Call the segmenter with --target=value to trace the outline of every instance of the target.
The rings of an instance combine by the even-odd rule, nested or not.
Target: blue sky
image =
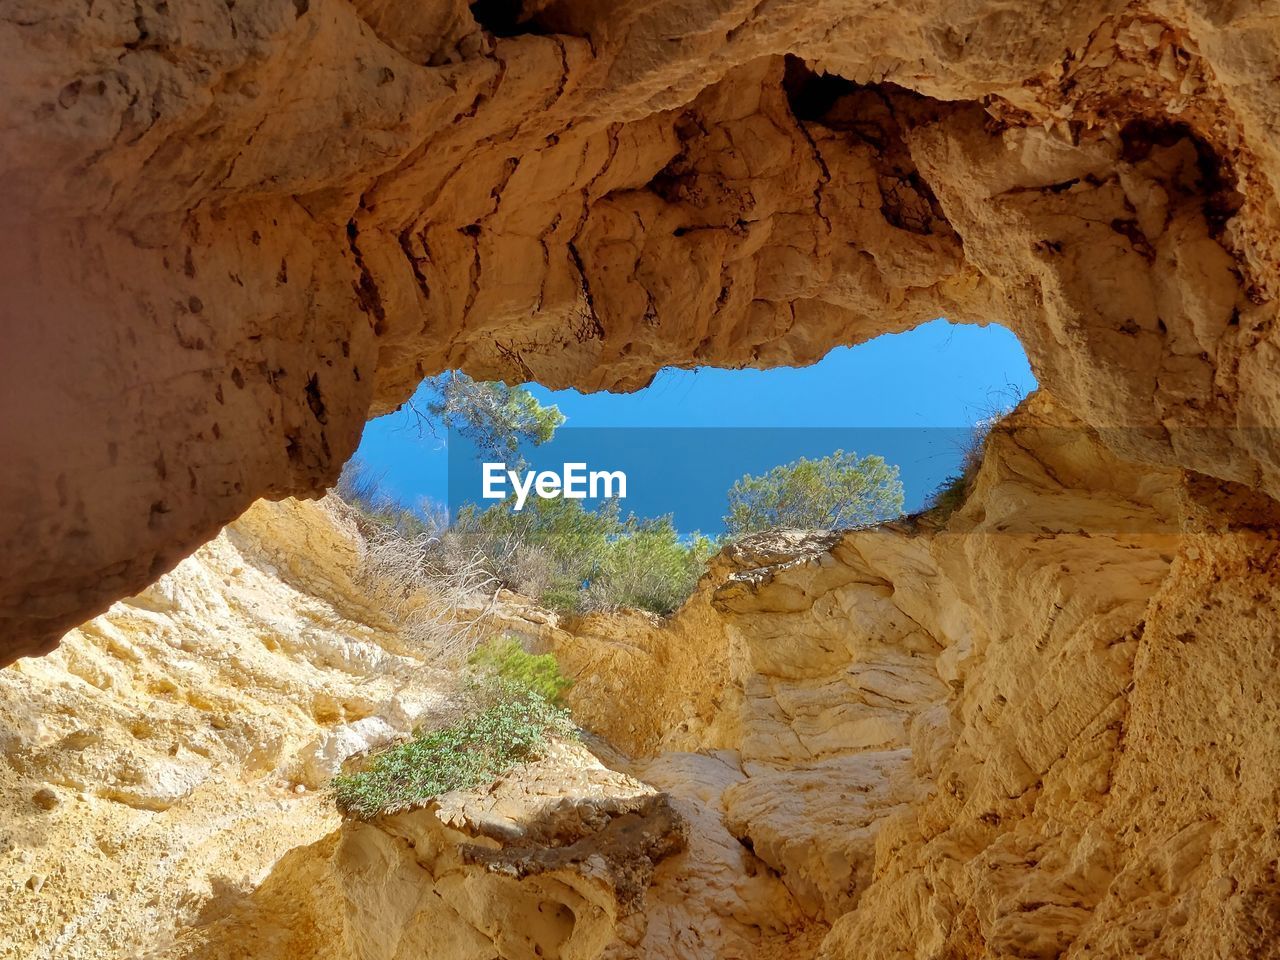
[[[964,430],[993,411],[1005,408],[1036,386],[1020,343],[1000,326],[975,327],[935,320],[903,334],[887,335],[853,348],[838,348],[811,367],[731,371],[708,368],[663,371],[648,388],[633,394],[587,394],[529,386],[540,402],[557,405],[567,420],[555,439],[533,458],[538,465],[586,456],[592,467],[615,468],[626,456],[642,475],[633,480],[624,507],[645,516],[674,511],[679,528],[715,532],[724,507],[723,492],[735,477],[801,456],[818,456],[837,446],[863,454],[878,453],[901,467],[909,512],[957,467]],[[421,434],[409,414],[400,411],[368,423],[357,454],[381,476],[388,493],[409,504],[425,497],[445,501],[449,492],[449,451],[444,438]],[[459,475],[479,483],[479,462],[453,444],[454,502],[472,495],[460,491]],[[652,451],[647,469],[640,469],[635,459],[641,448]],[[716,474],[709,486],[688,482],[694,474]],[[757,433],[713,428],[770,427]],[[654,428],[677,428],[705,428],[681,432]]]

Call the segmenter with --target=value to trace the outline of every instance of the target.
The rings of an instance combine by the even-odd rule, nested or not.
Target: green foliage
[[[646,519],[621,515],[616,501],[607,501],[598,510],[586,509],[579,500],[530,498],[521,511],[514,511],[508,501],[482,511],[471,505],[464,507],[450,525],[426,503],[414,511],[385,494],[379,477],[358,459],[349,462],[335,491],[377,527],[365,536],[379,545],[377,556],[395,561],[379,565],[379,577],[402,580],[396,573],[410,571],[439,580],[458,570],[481,570],[509,588],[539,599],[545,606],[567,613],[630,606],[661,614],[672,613],[693,590],[717,544],[697,533],[683,540],[669,517]]]
[[[432,398],[426,404],[426,414],[445,429],[453,429],[476,445],[481,455],[502,459],[517,459],[522,442],[537,445],[549,441],[565,419],[556,406],[544,407],[523,387],[512,387],[500,382],[477,381],[463,373],[455,371],[429,378],[424,383]]]
[[[941,520],[945,520],[962,507],[967,497],[971,476],[964,472],[948,476],[928,497],[925,504],[925,510],[934,514]]]
[[[926,499],[924,509],[938,520],[945,522],[964,505],[973,482],[981,466],[986,440],[994,426],[1009,411],[1005,410],[979,421],[967,434],[964,440],[958,444],[961,461],[959,471],[947,477]]]
[[[459,554],[482,553],[492,564],[491,570],[509,588],[536,597],[547,606],[567,613],[630,605],[662,614],[673,612],[692,591],[716,545],[696,533],[685,543],[669,517],[646,519],[621,515],[614,500],[595,510],[587,510],[579,500],[533,498],[517,513],[507,504],[497,504],[482,512],[471,508],[461,512],[454,526],[442,540],[443,548]]]
[[[480,455],[518,460],[521,443],[540,444],[549,441],[565,419],[556,406],[544,407],[525,389],[497,382],[477,381],[455,370],[425,380],[422,388],[428,398],[422,411],[411,401],[407,406],[422,428],[454,430],[475,444]],[[340,498],[359,510],[369,520],[396,531],[409,538],[436,534],[447,525],[447,510],[426,500],[413,507],[390,496],[383,485],[383,476],[357,457],[347,463],[334,490]]]
[[[550,703],[560,705],[564,694],[572,685],[572,681],[564,676],[554,655],[549,653],[537,655],[526,652],[518,640],[509,636],[492,638],[474,650],[468,661],[475,668],[500,680],[534,692]]]
[[[564,613],[581,613],[584,609],[583,589],[579,583],[565,583],[548,587],[534,593],[540,603],[546,608]],[[522,590],[518,582],[511,584],[511,589]],[[528,593],[531,591],[523,590],[522,592]]]
[[[863,526],[899,515],[902,511],[904,495],[898,469],[874,454],[864,457],[838,450],[830,456],[818,459],[801,458],[757,476],[745,475],[732,486],[728,495],[729,513],[724,519],[728,536],[781,528],[814,529],[836,529]]]
[[[416,806],[451,790],[468,788],[492,781],[518,763],[535,758],[545,750],[550,737],[571,737],[575,733],[567,711],[553,704],[528,687],[512,681],[493,678],[480,684],[474,692],[476,706],[461,718],[438,729],[418,732],[411,740],[372,756],[363,770],[335,778],[332,785],[339,810],[362,820]]]
[[[1018,386],[1009,383],[1003,390],[994,391],[982,415],[960,437],[954,445],[960,459],[959,470],[945,479],[926,499],[923,512],[929,514],[937,521],[945,522],[964,505],[981,466],[988,438],[1001,422],[1012,413],[1026,395]]]
[[[622,534],[611,541],[609,550],[595,577],[586,589],[583,601],[588,608],[628,606],[666,615],[677,609],[692,592],[715,548],[711,539],[696,533],[684,544],[669,516],[650,520],[627,519]]]
[[[566,585],[574,587],[602,565],[610,548],[610,541],[625,532],[616,501],[609,501],[600,510],[586,510],[578,500],[531,497],[520,511],[515,511],[509,502],[497,503],[482,512],[469,505],[460,511],[452,532],[457,538],[469,538],[487,556],[506,570],[519,563],[521,551],[536,550],[542,554],[552,570],[547,588]]]

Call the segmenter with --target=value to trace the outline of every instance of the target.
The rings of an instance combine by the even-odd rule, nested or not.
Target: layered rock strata
[[[131,943],[171,958],[397,958],[431,945],[438,957],[795,958],[1278,957],[1275,817],[1280,758],[1270,733],[1280,716],[1274,685],[1277,527],[1271,499],[1236,484],[1123,462],[1095,433],[1038,395],[993,432],[963,507],[948,518],[920,517],[852,533],[771,535],[744,541],[718,559],[690,602],[666,623],[627,613],[561,619],[506,597],[496,624],[554,652],[577,682],[568,696],[589,734],[483,788],[368,821],[342,821],[308,786],[356,749],[371,718],[395,733],[443,708],[449,683],[403,647],[352,574],[359,543],[337,517],[303,504],[258,507],[158,586],[83,628],[54,656],[0,673],[10,739],[0,781],[18,817],[6,830],[4,946],[12,956],[117,956]]]
[[[340,820],[324,787],[346,757],[392,741],[450,708],[454,677],[400,639],[398,628],[361,584],[360,543],[352,523],[329,503],[261,503],[156,584],[71,633],[55,654],[0,670],[0,941],[0,957],[27,960],[97,960],[157,955],[186,928],[207,924],[237,909],[295,848],[305,847],[334,830]],[[301,939],[312,920],[288,923]],[[311,916],[295,893],[297,916]]]
[[[1065,407],[1132,460],[1178,466],[1273,494],[1280,490],[1276,325],[1280,163],[1280,34],[1273,5],[1190,0],[881,5],[864,1],[597,4],[588,0],[465,5],[458,0],[265,0],[256,4],[31,2],[0,11],[0,222],[13,240],[0,263],[0,443],[9,466],[0,476],[0,659],[48,650],[66,630],[154,580],[258,498],[318,494],[354,449],[363,420],[404,402],[422,375],[458,366],[478,376],[593,389],[637,389],[663,365],[765,366],[813,362],[830,349],[935,318],[1006,324],[1021,337],[1037,375]]]

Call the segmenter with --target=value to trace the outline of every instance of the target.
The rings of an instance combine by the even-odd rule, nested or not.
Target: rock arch
[[[901,9],[839,2],[602,5],[580,0],[485,5],[501,28],[458,0],[418,4],[371,0],[265,0],[261,4],[106,4],[87,15],[71,2],[12,8],[0,17],[4,45],[0,217],[11,241],[0,265],[2,352],[0,662],[48,649],[66,629],[147,584],[257,499],[319,492],[354,449],[364,419],[400,404],[424,374],[455,366],[479,376],[633,390],[665,364],[769,365],[813,362],[829,349],[936,317],[1005,323],[1021,337],[1039,379],[1066,409],[1106,434],[1124,457],[1182,467],[1277,494],[1280,464],[1270,433],[1280,406],[1276,335],[1280,35],[1273,18],[1221,3],[1036,2],[1017,12],[978,0]]]

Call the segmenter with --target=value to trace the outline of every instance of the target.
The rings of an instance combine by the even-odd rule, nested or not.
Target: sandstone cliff
[[[556,744],[549,755],[476,794],[452,794],[441,807],[344,825],[324,787],[346,759],[451,714],[458,673],[410,642],[368,574],[364,543],[340,503],[260,503],[154,586],[72,632],[54,654],[0,671],[0,796],[10,814],[0,836],[0,957],[302,960],[421,956],[424,941],[441,957],[546,956],[681,956],[696,948],[714,956],[782,956],[793,944],[813,942],[803,914],[779,879],[731,835],[719,816],[718,796],[743,776],[731,757],[683,755],[655,761],[642,780],[608,767],[580,745]],[[617,769],[629,764],[601,742],[595,748]]]
[[[831,921],[820,957],[1280,957],[1275,822],[1280,765],[1271,734],[1280,706],[1269,679],[1275,666],[1276,516],[1270,501],[1233,485],[1127,465],[1040,395],[995,432],[965,507],[940,530],[922,519],[839,536],[763,539],[737,547],[669,625],[618,635],[616,616],[557,623],[509,622],[549,646],[585,678],[572,694],[617,741],[654,744],[645,711],[604,709],[603,703],[655,703],[664,723],[683,718],[662,740],[667,748],[732,747],[745,777],[719,798],[725,825],[776,872],[807,916]]]
[[[492,785],[368,821],[342,821],[314,790],[345,758],[444,709],[452,680],[402,643],[357,576],[360,540],[332,508],[288,502],[257,507],[150,590],[76,631],[55,655],[0,672],[7,742],[0,783],[15,818],[5,831],[3,940],[9,956],[359,960],[564,957],[706,958],[1280,957],[1275,722],[1277,519],[1268,499],[1238,486],[1120,461],[1095,433],[1038,394],[993,432],[964,506],[948,519],[921,517],[851,533],[771,535],[745,540],[717,559],[690,602],[666,622],[629,612],[562,619],[506,596],[495,624],[555,653],[576,681],[570,701],[589,734],[584,746],[565,743]]]
[[[102,3],[14,0],[0,10],[0,431],[0,664],[65,643],[54,655],[0,671],[2,947],[13,957],[186,956],[393,956],[446,918],[480,954],[557,950],[681,957],[1275,957],[1280,955],[1276,645],[1280,238],[1280,5],[1216,0],[713,2],[289,0]],[[397,736],[447,702],[450,680],[401,639],[385,608],[353,580],[359,546],[337,517],[279,498],[319,495],[354,448],[363,421],[402,402],[422,375],[448,368],[563,387],[635,389],[664,364],[790,364],[937,316],[1012,328],[1048,391],[994,438],[967,505],[942,528],[916,521],[841,536],[748,542],[721,558],[692,601],[667,624],[627,613],[565,622],[512,604],[506,620],[576,673],[575,709],[621,756],[560,753],[546,775],[616,795],[598,833],[562,837],[613,851],[515,879],[459,852],[486,835],[469,812],[447,824],[439,807],[379,825],[342,824],[315,791],[348,754]],[[361,915],[393,868],[425,904],[455,881],[490,899],[487,914],[445,904],[364,937]],[[558,912],[531,941],[501,941],[491,920],[522,923],[551,883],[579,926]],[[607,845],[609,823],[640,819],[634,847]],[[518,856],[555,861],[559,833]],[[407,837],[433,853],[426,866],[396,845]],[[395,850],[379,874],[369,850]]]
[[[355,581],[360,560],[352,526],[328,506],[288,501],[257,506],[155,585],[71,633],[55,654],[0,670],[0,794],[6,814],[0,832],[0,956],[24,960],[129,957],[157,950],[182,927],[209,922],[247,896],[292,848],[306,845],[329,833],[339,822],[330,799],[319,792],[347,755],[394,738],[446,706],[453,678],[401,643],[395,629]]]
[[[1280,9],[1274,1],[1168,0],[1057,2],[798,0],[706,2],[291,0],[102,3],[14,0],[0,14],[0,220],[10,241],[0,262],[0,450],[0,660],[48,649],[69,628],[152,581],[258,499],[319,493],[354,449],[362,421],[403,401],[422,375],[456,366],[480,376],[593,388],[636,389],[664,364],[770,365],[813,362],[830,348],[935,318],[1006,323],[1024,342],[1038,378],[1075,417],[1112,432],[1103,441],[1125,456],[1279,493],[1276,309],[1280,239]]]

